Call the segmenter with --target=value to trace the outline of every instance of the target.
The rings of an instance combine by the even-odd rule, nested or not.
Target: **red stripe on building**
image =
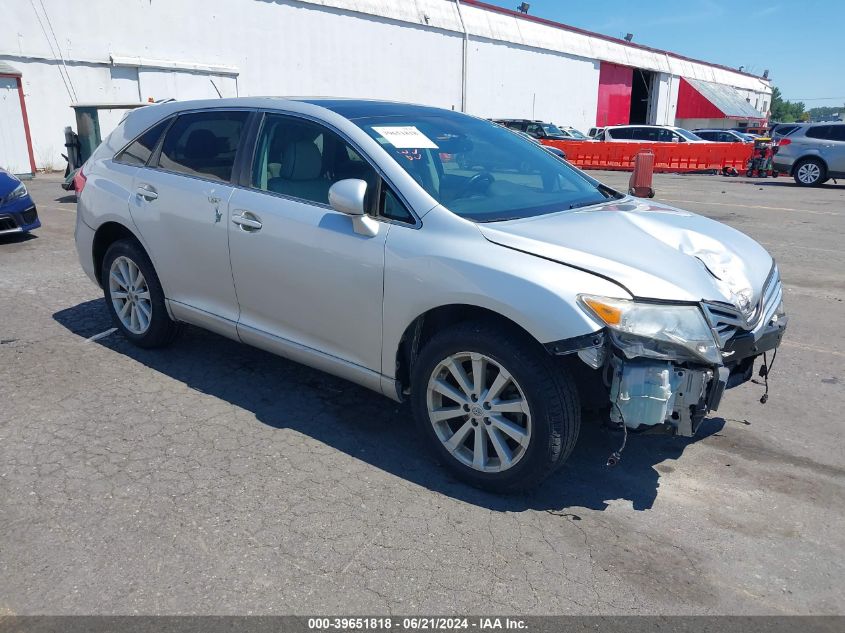
[[[712,119],[727,118],[727,115],[718,108],[700,93],[687,81],[683,78],[680,78],[676,118],[685,119]]]

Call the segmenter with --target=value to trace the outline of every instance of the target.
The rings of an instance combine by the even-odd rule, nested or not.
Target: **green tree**
[[[845,103],[841,106],[823,106],[811,108],[807,112],[811,120],[826,120],[832,118],[833,114],[845,115]]]
[[[792,122],[801,120],[805,112],[805,104],[802,102],[793,102],[783,99],[780,91],[777,87],[773,87],[772,97],[770,109],[771,109],[771,120],[777,122]]]
[[[787,107],[787,103],[783,99],[779,88],[773,87],[770,109],[771,113],[771,120],[780,122],[784,121],[786,116],[788,116]]]

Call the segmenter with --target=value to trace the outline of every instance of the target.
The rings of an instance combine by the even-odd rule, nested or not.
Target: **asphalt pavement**
[[[78,266],[73,240],[75,204],[52,175],[30,181],[44,225],[28,237],[0,237],[0,614],[488,614],[842,614],[845,558],[845,448],[842,417],[845,401],[845,184],[802,190],[786,179],[753,180],[718,176],[656,175],[657,199],[730,224],[760,241],[779,260],[790,324],[771,376],[769,402],[761,406],[762,385],[750,384],[731,390],[694,439],[634,436],[617,468],[604,466],[620,438],[588,423],[568,464],[532,495],[503,497],[482,493],[455,481],[422,450],[407,408],[354,385],[192,327],[168,350],[137,350],[111,330],[102,295]],[[628,174],[592,172],[595,176],[623,189]]]

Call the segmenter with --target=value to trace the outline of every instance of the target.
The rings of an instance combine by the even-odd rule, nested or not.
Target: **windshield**
[[[420,186],[442,205],[462,217],[479,223],[534,216],[598,203],[613,197],[621,196],[552,155],[536,143],[528,141],[495,124],[461,114],[445,112],[407,117],[370,117],[353,121],[384,147],[388,154],[415,179]]]
[[[690,141],[700,141],[704,139],[691,132],[687,130],[680,128],[673,128],[676,133]]]
[[[590,138],[578,130],[574,128],[567,128],[566,132],[567,131],[571,137],[580,140],[587,140]]]

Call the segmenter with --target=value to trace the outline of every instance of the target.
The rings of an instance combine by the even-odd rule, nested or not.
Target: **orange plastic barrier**
[[[753,145],[740,143],[660,143],[638,142],[574,141],[544,140],[543,144],[559,148],[566,153],[567,160],[579,168],[588,169],[619,170],[633,171],[635,157],[641,150],[651,150],[654,154],[654,172],[685,172],[714,170],[719,171],[729,167],[743,172],[753,151]]]
[[[645,150],[638,153],[635,157],[633,170],[629,182],[629,193],[635,196],[653,198],[655,194],[652,184],[653,180],[652,178],[654,166],[654,154],[649,150]]]

